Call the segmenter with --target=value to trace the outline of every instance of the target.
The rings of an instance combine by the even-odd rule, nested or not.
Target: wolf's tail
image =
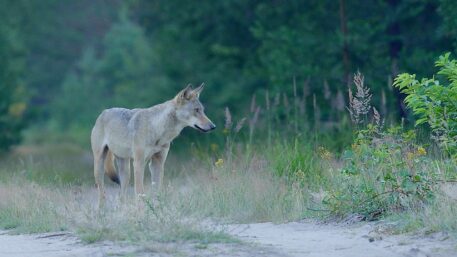
[[[119,176],[118,175],[115,168],[114,163],[114,156],[112,152],[108,150],[105,160],[104,166],[105,172],[110,179],[114,182],[118,184],[120,184]]]

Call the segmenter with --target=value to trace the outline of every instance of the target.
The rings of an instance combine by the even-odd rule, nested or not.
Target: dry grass
[[[0,178],[0,227],[19,232],[41,232],[67,230],[77,232],[87,243],[106,239],[136,242],[189,240],[207,243],[231,241],[235,240],[224,233],[221,224],[236,222],[278,221],[297,220],[306,214],[307,193],[297,187],[288,186],[286,182],[274,176],[265,159],[254,157],[245,162],[236,157],[232,165],[222,163],[205,165],[193,159],[187,161],[185,166],[168,168],[175,171],[176,177],[167,179],[164,191],[154,198],[149,194],[143,203],[137,204],[132,191],[126,203],[119,203],[119,188],[114,185],[108,187],[106,208],[100,211],[96,209],[96,191],[91,182],[78,185],[49,180],[36,182],[24,173],[15,174],[2,171]],[[34,170],[28,170],[26,174],[33,174]]]
[[[43,186],[27,181],[18,179],[18,180],[1,184],[0,205],[0,226],[18,233],[29,233],[68,230],[76,232],[87,242],[93,242],[106,239],[117,240],[123,240],[135,242],[144,242],[149,240],[160,241],[191,240],[209,242],[232,241],[230,237],[224,234],[222,230],[211,229],[202,225],[194,219],[185,217],[174,206],[161,206],[156,202],[154,210],[137,203],[133,197],[123,204],[119,203],[114,187],[110,189],[109,205],[99,212],[95,207],[95,198],[96,192],[92,187],[82,186],[74,186],[66,188]]]
[[[206,242],[232,240],[219,229],[222,223],[257,222],[268,221],[283,222],[332,213],[351,215],[361,210],[353,207],[370,200],[370,207],[389,206],[389,201],[378,203],[381,196],[391,196],[383,193],[372,195],[388,178],[382,171],[407,166],[414,176],[417,171],[428,174],[415,182],[429,182],[435,186],[436,179],[456,178],[455,162],[425,155],[426,151],[419,156],[408,158],[416,147],[415,142],[400,140],[397,146],[392,143],[390,132],[382,132],[383,121],[379,113],[370,103],[371,93],[364,83],[362,75],[358,74],[355,79],[356,91],[354,96],[350,92],[349,110],[356,130],[343,133],[327,135],[330,146],[340,145],[346,134],[353,141],[352,150],[348,147],[340,154],[333,148],[324,148],[317,131],[321,129],[318,97],[313,94],[314,134],[310,133],[310,124],[300,121],[309,119],[305,105],[312,99],[304,84],[302,97],[298,93],[295,83],[293,99],[284,94],[278,94],[272,99],[266,93],[264,109],[253,96],[247,117],[233,117],[228,108],[225,112],[225,129],[220,131],[226,142],[207,143],[207,151],[197,146],[186,152],[186,158],[173,157],[174,150],[167,161],[165,189],[156,197],[148,196],[140,209],[132,196],[125,205],[118,203],[118,187],[110,187],[107,208],[99,213],[95,208],[96,189],[93,185],[91,156],[80,149],[63,149],[52,147],[32,151],[28,148],[13,161],[0,161],[0,226],[20,232],[36,232],[62,230],[76,231],[88,242],[106,239],[140,242],[155,241],[193,240]],[[382,207],[385,215],[395,215],[397,210],[403,210],[404,228],[429,227],[433,229],[457,231],[454,215],[456,209],[455,201],[439,196],[409,210]],[[367,158],[357,159],[362,145]],[[332,94],[327,87],[326,99],[330,99]],[[335,113],[341,113],[341,103],[336,108]],[[358,132],[358,138],[354,139],[350,132]],[[366,168],[368,160],[375,161],[370,167]],[[424,162],[426,166],[417,166],[416,161]],[[399,131],[409,138],[407,131]],[[415,177],[407,175],[398,179]],[[309,209],[319,210],[312,214]],[[401,173],[396,170],[392,174],[397,175]],[[397,149],[410,149],[404,152]]]
[[[394,221],[397,224],[394,229],[394,232],[401,233],[419,231],[423,231],[424,233],[443,232],[447,232],[457,237],[457,221],[456,217],[457,209],[457,204],[455,192],[457,188],[457,184],[453,183],[451,184],[446,184],[446,187],[452,188],[454,194],[450,195],[445,192],[441,192],[433,201],[419,208],[411,209],[407,211],[399,213],[394,213],[389,219]]]

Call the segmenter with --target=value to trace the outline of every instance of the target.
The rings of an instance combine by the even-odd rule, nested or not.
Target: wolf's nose
[[[216,125],[215,124],[211,124],[210,126],[210,130],[214,130],[216,127]]]

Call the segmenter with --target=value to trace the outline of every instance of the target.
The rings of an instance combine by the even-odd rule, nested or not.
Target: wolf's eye
[[[196,113],[199,113],[200,111],[200,109],[198,108],[196,108],[194,109]]]

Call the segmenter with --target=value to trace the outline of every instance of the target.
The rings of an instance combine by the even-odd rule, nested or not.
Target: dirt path
[[[210,244],[210,245],[190,243],[161,243],[151,242],[151,244],[138,246],[123,243],[103,242],[92,244],[84,244],[76,237],[68,233],[55,233],[24,235],[9,235],[4,231],[0,231],[0,257],[105,257],[110,256],[149,257],[153,256],[164,257],[184,256],[207,257],[230,257],[234,256],[245,257],[261,257],[265,256],[274,257],[283,257],[285,255],[276,251],[270,247],[254,246],[247,244],[241,244],[237,243],[229,244]]]
[[[446,234],[438,233],[427,236],[410,236],[406,235],[392,236],[388,236],[376,232],[376,226],[372,224],[362,224],[350,225],[332,224],[324,225],[313,222],[292,222],[294,223],[281,224],[277,225],[270,223],[264,223],[244,225],[232,225],[228,227],[228,231],[233,235],[237,236],[249,242],[254,242],[263,245],[268,245],[288,254],[290,256],[323,257],[396,257],[402,256],[413,257],[457,256],[457,242],[449,238]]]
[[[124,247],[107,244],[95,245],[84,245],[75,237],[69,234],[61,233],[26,235],[9,235],[4,232],[0,237],[0,256],[21,257],[53,257],[88,256],[105,256],[112,252],[116,252],[122,254],[134,251],[133,247],[128,246]]]
[[[33,235],[9,235],[4,232],[0,233],[0,257],[64,257],[101,256],[209,256],[227,257],[231,256],[254,257],[304,256],[309,257],[396,257],[404,256],[409,257],[440,257],[457,256],[457,243],[445,234],[439,233],[427,236],[410,236],[406,235],[394,236],[387,236],[376,232],[376,226],[372,224],[362,224],[350,225],[332,224],[324,225],[313,222],[292,222],[294,223],[280,224],[264,223],[244,225],[230,225],[225,228],[227,232],[249,243],[247,244],[215,244],[205,245],[189,243],[185,244],[169,243],[152,243],[146,247],[108,242],[104,242],[93,244],[84,244],[76,237],[67,233],[53,233]]]

